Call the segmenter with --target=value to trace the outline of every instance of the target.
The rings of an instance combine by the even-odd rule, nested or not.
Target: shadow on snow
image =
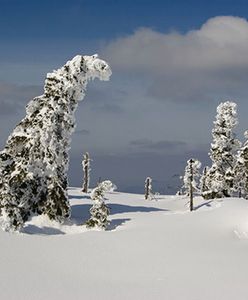
[[[59,229],[51,227],[49,227],[45,226],[41,228],[35,225],[29,224],[23,228],[22,232],[26,234],[35,235],[58,235],[65,234],[64,232]]]
[[[205,206],[207,207],[211,207],[211,202],[212,204],[213,200],[209,200],[211,201],[205,202],[199,205],[194,207],[194,210],[197,210]]]
[[[87,195],[69,195],[69,200],[80,199],[80,200],[87,199],[91,199],[91,197]]]
[[[110,209],[110,215],[125,213],[142,212],[149,213],[147,212],[163,211],[167,211],[169,210],[151,207],[141,206],[134,206],[119,204],[107,204]],[[87,219],[89,219],[90,215],[89,211],[92,206],[93,205],[87,204],[81,204],[79,205],[73,205],[72,208],[72,219],[77,223],[75,224],[80,224],[84,223]]]
[[[131,220],[130,218],[124,218],[122,219],[117,219],[111,220],[111,221],[107,228],[107,231],[111,231],[114,230],[118,227]]]
[[[134,206],[119,204],[107,204],[110,209],[110,216],[112,215],[124,213],[129,213],[142,212],[144,213],[160,211],[167,211],[169,210],[151,207],[143,206]],[[81,204],[77,205],[72,205],[71,210],[71,219],[69,223],[73,225],[77,225],[80,226],[84,224],[90,217],[90,213],[89,211],[92,206],[91,204]],[[28,224],[21,232],[32,235],[62,235],[66,233],[57,228],[45,226],[39,227],[33,224]],[[106,231],[111,231],[116,229],[118,227],[131,220],[131,218],[122,218],[118,219],[112,219]]]

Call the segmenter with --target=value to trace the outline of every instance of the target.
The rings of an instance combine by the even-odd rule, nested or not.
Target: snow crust
[[[195,199],[195,211],[189,212],[186,196],[157,196],[157,201],[145,201],[143,195],[138,195],[114,192],[106,193],[107,203],[111,210],[110,215],[111,225],[107,231],[88,230],[83,226],[79,225],[89,218],[88,212],[92,204],[89,195],[82,194],[80,188],[71,188],[69,192],[72,209],[72,222],[62,225],[43,216],[37,216],[27,223],[22,232],[13,234],[0,231],[1,250],[0,261],[1,268],[0,277],[1,299],[16,300],[42,300],[46,299],[59,300],[96,300],[100,299],[113,300],[135,299],[156,300],[166,299],[173,300],[234,300],[248,300],[247,272],[248,268],[248,200],[232,198],[205,201],[200,197]]]

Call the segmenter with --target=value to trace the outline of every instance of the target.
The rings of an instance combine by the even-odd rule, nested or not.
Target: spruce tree
[[[92,190],[91,194],[91,198],[93,202],[93,206],[90,208],[90,212],[91,216],[89,220],[87,220],[85,224],[87,228],[94,228],[94,227],[105,230],[106,229],[109,222],[108,220],[108,216],[110,212],[110,210],[104,201],[104,194],[107,192],[112,191],[116,189],[116,187],[111,181],[107,180],[98,184],[98,186]]]
[[[210,156],[212,162],[212,166],[208,171],[206,180],[208,188],[208,191],[205,192],[203,196],[207,199],[211,198],[228,197],[230,196],[233,190],[234,178],[234,167],[236,163],[236,155],[237,151],[240,146],[240,142],[236,139],[236,135],[233,131],[238,123],[237,116],[237,105],[233,102],[228,101],[220,104],[217,108],[217,112],[216,119],[214,122],[214,127],[212,131],[213,141],[211,145]]]
[[[89,154],[87,151],[86,153],[83,157],[82,166],[83,166],[84,176],[82,192],[88,193],[86,192],[88,192],[90,177],[90,170],[91,172],[90,165],[90,159]]]
[[[75,119],[74,114],[79,102],[84,98],[88,81],[97,77],[101,80],[107,80],[111,74],[109,66],[95,55],[91,56],[82,56],[78,55],[66,63],[62,68],[47,74],[44,89],[44,94],[31,100],[26,109],[26,116],[17,126],[9,137],[4,149],[0,154],[0,201],[1,213],[4,219],[3,226],[4,230],[19,230],[31,214],[46,214],[52,219],[62,222],[71,215],[67,192],[68,153],[70,146],[70,138],[75,126]]]

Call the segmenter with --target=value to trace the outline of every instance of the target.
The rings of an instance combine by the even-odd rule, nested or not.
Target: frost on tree
[[[70,145],[70,137],[75,127],[74,114],[80,100],[84,98],[88,81],[95,78],[102,80],[108,80],[111,74],[109,66],[102,60],[98,59],[97,55],[89,56],[82,56],[78,55],[66,63],[62,68],[47,74],[44,89],[44,94],[31,100],[26,109],[26,116],[17,126],[8,139],[5,148],[0,154],[0,199],[1,211],[4,221],[4,229],[20,229],[31,214],[47,214],[50,218],[61,222],[70,216],[70,207],[67,194],[68,153]]]
[[[83,159],[82,164],[84,173],[84,177],[82,191],[83,192],[87,193],[88,191],[89,186],[90,176],[89,174],[91,169],[90,168],[90,159],[89,154],[87,151],[85,155],[83,155]]]
[[[104,199],[104,194],[107,192],[113,191],[117,188],[116,187],[111,181],[107,180],[98,184],[98,186],[92,190],[91,194],[91,198],[93,201],[93,205],[90,209],[90,213],[91,215],[90,219],[86,221],[86,227],[91,228],[95,227],[101,229],[105,230],[108,224],[108,216],[110,212],[110,211],[107,205],[105,204]]]
[[[212,131],[213,141],[211,145],[210,156],[212,161],[212,165],[209,169],[206,177],[206,183],[209,191],[205,191],[203,195],[206,199],[212,198],[225,197],[229,197],[233,191],[234,181],[234,167],[236,163],[236,155],[237,151],[240,146],[240,142],[236,139],[236,135],[233,131],[238,123],[237,116],[237,105],[233,102],[228,101],[220,104],[217,108],[217,112],[216,121],[214,121],[214,127]]]

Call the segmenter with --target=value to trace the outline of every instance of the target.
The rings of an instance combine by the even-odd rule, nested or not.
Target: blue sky
[[[248,60],[246,56],[248,49],[248,6],[246,1],[134,1],[100,1],[92,0],[48,1],[0,0],[0,128],[0,144],[3,148],[6,139],[18,121],[24,116],[26,103],[33,97],[42,93],[42,87],[46,73],[61,66],[69,59],[78,54],[92,54],[97,53],[111,64],[113,74],[110,82],[94,82],[89,85],[87,96],[77,111],[77,129],[72,140],[70,178],[71,185],[81,185],[82,170],[79,162],[83,152],[90,151],[93,158],[92,173],[92,186],[99,177],[112,179],[118,185],[120,190],[142,192],[144,179],[148,176],[154,177],[155,190],[169,193],[174,192],[178,183],[176,175],[183,171],[187,158],[195,156],[207,164],[212,124],[214,119],[216,107],[220,101],[232,99],[238,103],[240,123],[237,132],[242,140],[242,133],[248,126],[246,121],[247,101]]]
[[[243,0],[239,0],[235,1],[231,0],[199,1],[191,0],[184,1],[170,0],[172,1],[128,0],[124,1],[112,0],[45,0],[41,1],[21,0],[1,0],[0,21],[0,27],[1,37],[8,39],[22,40],[23,38],[33,40],[55,38],[70,39],[76,38],[99,39],[112,38],[123,34],[130,33],[138,27],[150,27],[163,32],[172,29],[185,31],[199,26],[211,17],[218,15],[230,15],[243,17],[247,17],[248,12],[247,1]]]

